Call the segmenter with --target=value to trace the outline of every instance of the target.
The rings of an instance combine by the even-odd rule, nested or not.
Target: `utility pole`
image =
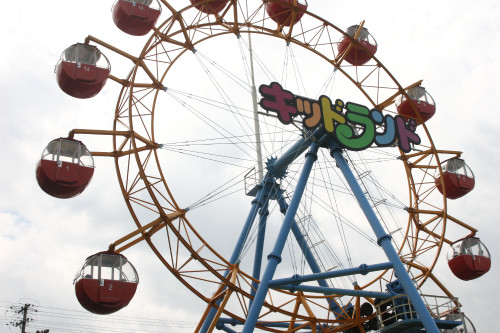
[[[29,311],[32,311],[37,312],[34,305],[25,303],[23,306],[11,306],[10,309],[14,311],[16,317],[20,319],[17,321],[11,322],[7,325],[18,327],[21,329],[21,333],[26,333],[26,330],[28,322],[33,321],[33,319],[29,317]],[[37,330],[36,333],[49,333],[49,329],[44,329],[46,330]],[[22,315],[22,320],[21,318]]]
[[[23,305],[11,305],[9,310],[13,312],[13,320],[7,324],[9,326],[18,327],[21,329],[21,333],[25,333],[29,322],[37,321],[29,316],[33,312],[38,312],[35,305],[26,303]],[[41,330],[37,330],[36,333],[49,333],[49,329],[43,329]]]
[[[21,331],[22,333],[26,333],[26,324],[28,319],[27,317],[27,313],[30,306],[30,304],[25,304],[18,313],[23,312],[23,318],[21,327]]]
[[[30,320],[30,318],[28,318],[28,312],[29,308],[33,305],[29,304],[24,304],[24,306],[20,307],[20,308],[16,306],[11,306],[10,308],[15,311],[16,314],[21,314],[22,312],[22,320],[15,322],[13,322],[9,323],[13,326],[22,328],[21,329],[21,333],[26,333],[26,325]]]

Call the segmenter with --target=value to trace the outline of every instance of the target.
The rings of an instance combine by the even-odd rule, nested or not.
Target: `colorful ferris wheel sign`
[[[296,117],[300,117],[305,128],[312,130],[321,126],[328,133],[335,136],[339,143],[347,149],[357,151],[367,149],[374,144],[380,147],[393,146],[397,142],[401,150],[406,153],[410,152],[413,144],[417,144],[421,142],[420,138],[415,132],[418,123],[413,119],[406,120],[403,116],[384,115],[377,109],[370,109],[365,106],[350,102],[345,103],[337,98],[334,104],[329,97],[323,95],[317,100],[295,95],[291,92],[283,89],[279,83],[273,82],[269,85],[260,85],[259,91],[263,97],[259,103],[262,108],[271,112],[276,112],[279,120],[284,124],[291,124]]]

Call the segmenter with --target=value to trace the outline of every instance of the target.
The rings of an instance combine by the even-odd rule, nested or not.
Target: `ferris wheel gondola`
[[[301,18],[308,7],[308,4],[306,0],[282,0],[275,2],[266,2],[266,11],[270,18],[277,23],[282,26],[288,26],[293,25],[300,21]],[[291,6],[296,6],[296,9],[295,9]]]
[[[373,36],[369,33],[367,29],[358,25],[354,25],[347,28],[346,32],[348,36],[343,37],[338,46],[338,50],[340,54],[347,52],[344,57],[344,60],[350,64],[356,66],[360,66],[366,64],[373,56],[377,51],[378,46]],[[355,38],[360,44],[352,44],[350,37]]]
[[[116,26],[125,33],[136,36],[143,36],[150,32],[161,14],[161,7],[157,0],[119,0],[113,5],[112,12],[113,20]]]
[[[421,117],[423,122],[425,122],[431,118],[435,113],[436,109],[436,105],[432,96],[428,93],[424,87],[416,86],[408,89],[407,94],[409,98],[403,95],[397,99],[396,104],[397,110],[399,114],[407,119],[415,119],[418,123],[420,121],[415,110],[417,110]]]
[[[491,264],[491,257],[489,252],[485,245],[481,242],[479,238],[470,236],[459,240],[453,243],[450,248],[447,255],[448,259],[448,264],[454,275],[461,279],[466,281],[475,279],[485,274],[490,270]]]
[[[446,193],[446,197],[449,199],[456,199],[462,197],[474,189],[475,185],[475,178],[473,172],[463,159],[456,157],[444,161],[441,165],[443,176],[443,182],[442,184],[440,178],[436,176],[435,183],[438,190],[442,193]]]
[[[108,78],[111,68],[109,61],[95,46],[78,43],[69,47],[63,52],[55,70],[58,85],[64,92],[73,97],[84,99],[93,97],[99,93],[104,86]]]
[[[83,192],[90,182],[94,173],[94,162],[92,156],[83,143],[77,140],[68,138],[60,138],[51,141],[44,150],[41,158],[37,164],[36,173],[37,182],[42,190],[53,197],[62,198],[71,198]]]
[[[202,12],[206,14],[210,14],[214,15],[220,13],[226,6],[229,1],[229,0],[196,0],[190,0],[191,4],[197,9]]]
[[[126,257],[121,254],[108,251],[97,253],[87,258],[83,266],[78,272],[74,280],[75,290],[76,295],[79,302],[85,309],[93,313],[100,314],[109,314],[117,311],[127,306],[135,294],[139,282],[139,278],[134,267]]]

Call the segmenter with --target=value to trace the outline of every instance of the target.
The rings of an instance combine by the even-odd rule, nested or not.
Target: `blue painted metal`
[[[370,265],[363,264],[358,267],[340,270],[319,273],[300,276],[295,276],[291,278],[287,278],[279,279],[274,280],[269,283],[270,287],[275,287],[280,285],[291,284],[295,284],[297,285],[306,282],[324,279],[340,277],[353,275],[358,274],[364,275],[370,272],[383,270],[392,268],[393,264],[390,262]]]
[[[238,260],[240,256],[255,219],[258,213],[258,210],[266,204],[269,198],[270,187],[274,186],[275,182],[273,181],[269,175],[266,175],[262,187],[258,191],[256,197],[252,202],[251,210],[250,210],[243,228],[232,254],[230,261],[231,264],[235,264]]]
[[[221,330],[228,333],[237,333],[236,331],[226,326],[222,323],[218,322],[220,323],[217,323],[216,328],[219,330]]]
[[[253,273],[252,275],[256,280],[260,279],[260,275],[262,262],[264,242],[265,238],[267,218],[269,214],[268,207],[268,202],[266,202],[265,206],[261,209],[259,223],[259,228],[257,236],[256,247],[255,252]],[[252,290],[251,294],[254,295],[258,284],[257,282],[252,282]]]
[[[230,264],[235,264],[238,260],[256,216],[259,209],[266,205],[269,199],[270,192],[273,190],[270,186],[276,186],[275,178],[282,178],[286,173],[288,166],[306,150],[312,144],[314,137],[309,135],[307,138],[302,137],[279,158],[270,161],[267,166],[268,172],[265,177],[257,192],[256,197],[252,202],[251,209],[230,259]],[[216,307],[213,307],[209,312],[200,331],[206,333],[217,312]],[[262,258],[262,253],[256,253],[256,257],[254,261],[254,273],[260,275],[260,265],[257,258]],[[230,271],[226,271],[223,277],[227,277]],[[218,300],[215,304],[219,305],[222,300]],[[260,252],[259,247],[255,251]],[[261,235],[262,239],[263,242],[263,235]]]
[[[278,201],[281,211],[286,214],[273,250],[268,256],[268,262],[263,276],[256,292],[243,328],[243,333],[253,332],[255,327],[267,293],[270,287],[284,287],[297,290],[304,290],[318,292],[326,294],[341,294],[365,297],[388,298],[390,294],[353,290],[347,290],[335,288],[329,288],[325,280],[326,278],[356,274],[365,274],[370,271],[385,269],[393,267],[398,277],[401,281],[424,326],[428,332],[439,333],[438,329],[405,269],[396,251],[392,246],[390,237],[384,230],[343,157],[336,141],[329,139],[328,144],[331,152],[364,212],[377,238],[378,243],[383,249],[391,263],[378,264],[369,266],[363,265],[357,268],[321,273],[318,265],[311,251],[304,240],[301,232],[295,220],[295,216],[318,150],[325,137],[324,135],[315,143],[313,137],[303,138],[297,142],[281,157],[270,161],[267,167],[269,171],[254,200],[249,214],[230,261],[233,264],[237,262],[259,209],[261,213],[259,223],[260,227],[263,231],[267,215],[268,200],[274,198]],[[294,277],[293,282],[284,282],[288,279],[272,280],[277,267],[281,260],[281,255],[290,230],[294,235],[314,274],[301,277]],[[275,179],[285,177],[288,166],[308,148],[309,148],[301,175],[289,206],[285,201],[282,191],[278,187],[271,189],[270,184],[276,185]],[[259,237],[254,264],[254,277],[259,278],[260,272],[264,236],[263,232]],[[206,332],[215,315],[216,311],[214,307],[205,321],[201,332]],[[300,282],[317,280],[321,287],[307,286],[299,286]],[[320,133],[317,129],[314,135],[319,138]],[[226,320],[220,318],[218,322],[223,324]],[[283,327],[288,327],[286,323],[282,323]]]
[[[390,294],[382,292],[377,292],[360,290],[346,289],[326,287],[311,286],[305,285],[288,284],[286,285],[280,285],[276,286],[276,289],[281,289],[288,290],[292,292],[299,291],[304,291],[308,292],[321,293],[325,295],[346,295],[358,297],[364,297],[375,298],[388,299],[394,296]]]
[[[337,142],[331,139],[329,143],[332,157],[334,157],[337,163],[355,196],[369,222],[377,238],[377,242],[383,249],[388,259],[392,262],[396,275],[401,282],[407,294],[415,308],[427,332],[434,333],[440,333],[425,304],[419,294],[412,280],[408,274],[397,253],[391,243],[391,236],[386,233],[368,201],[362,191],[347,163],[342,155],[342,152]]]
[[[320,273],[321,270],[299,227],[295,219],[294,220],[292,226],[292,232],[310,268],[313,273]],[[281,189],[277,189],[276,194],[276,199],[279,205],[281,213],[285,215],[288,208],[288,205],[283,195],[283,191]],[[353,306],[350,304],[346,305],[346,308],[342,309],[334,300],[329,300],[329,308],[333,311],[336,316],[340,314],[348,308]],[[323,279],[317,279],[318,284],[323,287],[329,287],[329,286],[326,280],[322,278]]]
[[[282,178],[285,174],[288,167],[292,162],[300,156],[308,149],[312,142],[313,136],[306,138],[302,137],[295,143],[279,158],[268,164],[267,168],[270,174],[271,174],[276,178]]]
[[[251,208],[230,259],[230,264],[235,264],[240,256],[243,248],[259,210],[269,199],[268,192],[269,194],[269,186],[273,185],[275,181],[269,181],[270,178],[267,174],[262,185],[259,185],[259,189],[255,198],[251,204]],[[218,309],[214,306],[210,310],[199,332],[205,333],[208,332],[209,327],[214,319]],[[216,301],[217,307],[222,302],[222,298]],[[229,271],[226,271],[223,276],[227,278]]]
[[[314,163],[317,158],[317,152],[320,146],[316,143],[312,143],[306,157],[302,172],[299,179],[293,196],[283,222],[273,250],[268,256],[268,262],[262,279],[257,290],[252,306],[250,307],[246,322],[243,328],[243,333],[253,332],[255,326],[269,288],[269,283],[273,277],[276,270],[277,266],[281,261],[281,255],[291,228],[299,205],[311,171]]]
[[[261,279],[260,278],[262,262],[264,243],[266,231],[267,218],[269,214],[268,205],[269,207],[269,200],[267,200],[263,206],[260,211],[259,228],[257,236],[256,246],[254,260],[254,264],[252,276],[257,280]],[[252,286],[251,295],[254,296],[258,287],[258,282],[252,280]],[[253,300],[252,299],[249,304],[250,307]]]
[[[312,272],[317,273],[322,272],[311,250],[308,245],[306,240],[299,227],[295,219],[294,218],[291,229],[294,236],[306,260],[312,271]],[[285,215],[289,207],[284,198],[282,189],[278,189],[276,194],[276,198],[278,202],[281,212]],[[328,283],[323,279],[318,279],[318,285],[325,287],[329,287]]]

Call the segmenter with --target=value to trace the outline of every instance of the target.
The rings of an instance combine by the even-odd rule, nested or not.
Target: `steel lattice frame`
[[[192,292],[209,304],[202,320],[216,301],[222,299],[221,309],[225,316],[244,322],[252,296],[249,291],[255,279],[221,256],[202,237],[188,220],[188,214],[175,200],[164,177],[158,152],[160,145],[156,140],[155,125],[156,101],[168,88],[167,75],[181,57],[196,50],[197,46],[212,39],[227,35],[255,34],[273,38],[278,43],[294,44],[312,53],[326,61],[347,79],[363,94],[372,108],[395,114],[394,100],[401,95],[406,95],[405,90],[420,83],[402,87],[375,56],[366,66],[353,66],[343,61],[345,54],[337,54],[337,44],[342,37],[351,38],[353,45],[360,45],[341,29],[308,11],[298,23],[290,27],[279,26],[267,16],[264,3],[255,2],[255,8],[248,9],[247,2],[232,0],[220,15],[207,15],[190,6],[177,12],[167,1],[162,0],[164,7],[162,17],[168,17],[154,31],[138,57],[132,56],[90,35],[86,41],[102,45],[133,61],[135,65],[127,78],[110,77],[123,86],[116,108],[113,132],[74,130],[72,134],[109,134],[114,136],[113,153],[92,153],[98,155],[114,156],[118,178],[126,203],[138,229],[111,245],[118,253],[144,239],[162,263]],[[445,195],[435,202],[436,192],[433,174],[437,169],[441,173],[440,161],[461,153],[436,150],[425,124],[420,124],[421,143],[416,149],[416,153],[399,153],[407,175],[409,192],[408,217],[404,241],[398,244],[401,258],[416,279],[419,288],[429,277],[438,284],[446,294],[451,295],[432,273],[444,243],[452,243],[445,236],[447,224],[451,221],[474,233],[475,229],[448,215]],[[268,296],[259,320],[286,324],[284,328],[259,327],[271,331],[287,331],[294,327],[320,327],[325,331],[342,331],[361,324],[367,318],[335,318],[324,299],[335,299],[336,295],[322,296],[273,290]],[[383,288],[394,276],[390,269],[382,273],[360,288]],[[360,299],[355,299],[354,303],[359,307]]]

